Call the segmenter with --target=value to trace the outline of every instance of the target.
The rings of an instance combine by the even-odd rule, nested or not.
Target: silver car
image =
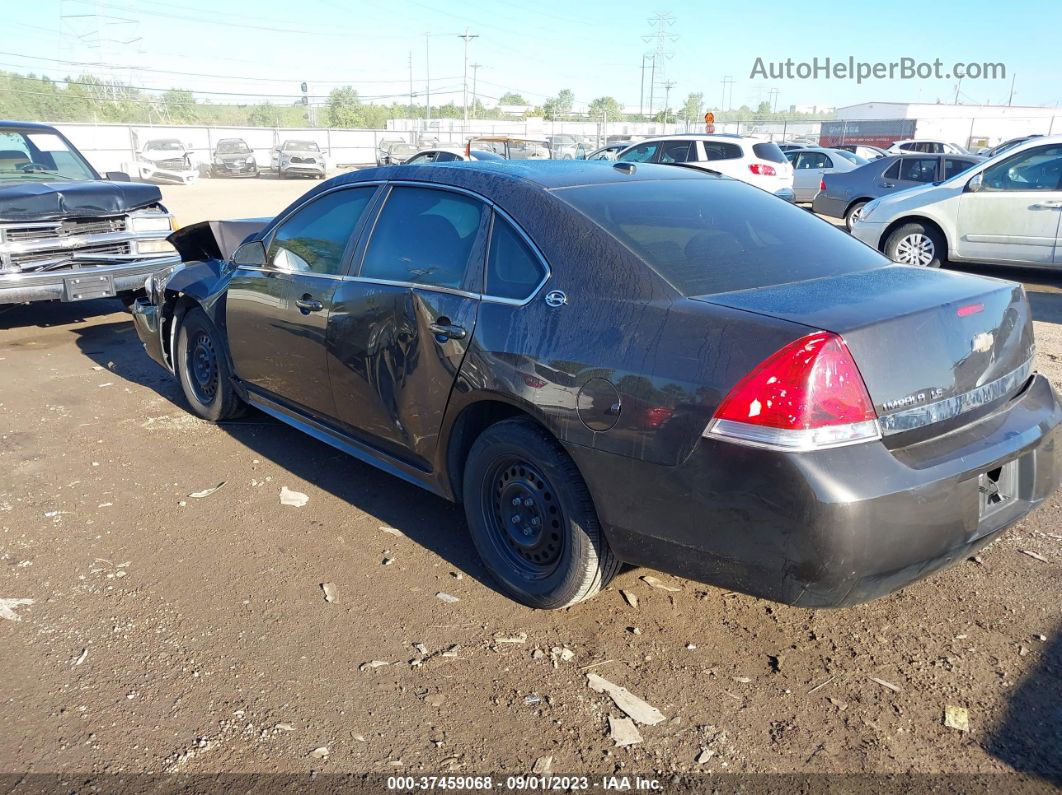
[[[786,157],[794,167],[794,189],[796,196],[796,202],[812,202],[819,191],[825,174],[847,172],[866,164],[868,160],[849,152],[837,149],[812,147],[784,152]]]
[[[1062,135],[1030,139],[941,183],[905,190],[867,203],[852,228],[852,235],[882,252],[898,263],[935,268],[948,261],[1051,267],[1062,266]]]

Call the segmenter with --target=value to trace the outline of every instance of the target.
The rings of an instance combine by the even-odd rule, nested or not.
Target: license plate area
[[[1015,459],[981,474],[978,478],[979,510],[979,516],[982,520],[1004,509],[1016,499],[1018,490],[1018,470],[1019,460]]]
[[[100,274],[90,275],[86,274],[81,276],[64,278],[63,301],[77,301],[108,297],[112,297],[116,295],[113,278],[111,274]]]

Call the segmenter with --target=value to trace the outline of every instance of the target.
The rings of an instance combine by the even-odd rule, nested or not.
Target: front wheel
[[[857,201],[848,208],[845,215],[845,222],[847,230],[851,232],[855,223],[859,220],[867,203],[866,201]]]
[[[911,222],[898,227],[889,237],[885,246],[885,255],[895,262],[912,266],[937,268],[941,266],[946,258],[946,244],[940,232],[935,228],[919,222]]]
[[[175,368],[185,396],[193,412],[203,419],[213,422],[218,422],[236,417],[244,412],[245,405],[236,393],[221,336],[201,308],[195,307],[184,315],[178,332]]]
[[[604,538],[588,489],[570,457],[550,434],[528,419],[515,419],[499,422],[482,433],[473,445],[465,466],[463,488],[464,507],[472,539],[485,565],[509,595],[528,606],[546,609],[564,608],[595,595],[615,574],[621,565]]]

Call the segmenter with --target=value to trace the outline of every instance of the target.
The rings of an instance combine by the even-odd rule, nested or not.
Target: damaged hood
[[[236,249],[251,236],[265,228],[272,219],[265,218],[219,221],[205,221],[185,226],[171,234],[168,239],[177,250],[183,262],[193,262],[213,259],[228,261]]]
[[[145,184],[98,181],[66,181],[46,182],[28,181],[11,184],[0,184],[0,221],[28,221],[51,220],[68,217],[110,215],[120,214],[162,202],[159,187]]]

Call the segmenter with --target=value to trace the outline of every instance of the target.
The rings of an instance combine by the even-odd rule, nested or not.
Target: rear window
[[[684,295],[691,296],[758,288],[872,269],[888,264],[885,258],[848,235],[799,208],[764,191],[733,180],[707,176],[701,179],[646,181],[558,189],[554,193],[591,218],[629,248]]]
[[[744,155],[742,149],[738,144],[719,141],[704,141],[703,144],[707,160],[741,159]]]
[[[760,159],[779,163],[786,162],[785,156],[781,149],[774,143],[769,142],[765,143],[757,143],[753,145],[753,152]]]

